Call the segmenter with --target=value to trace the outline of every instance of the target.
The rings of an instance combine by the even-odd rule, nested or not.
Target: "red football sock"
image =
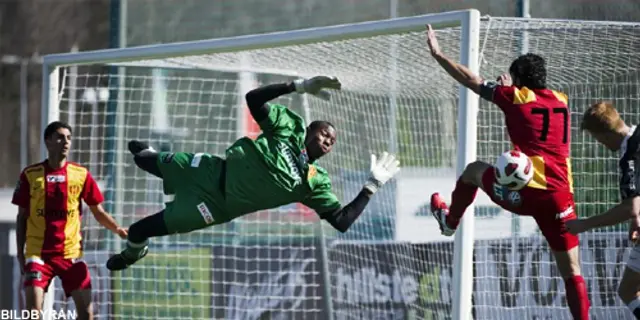
[[[458,179],[455,188],[452,193],[452,197],[451,204],[449,209],[449,213],[446,220],[447,225],[451,228],[457,228],[459,222],[468,206],[474,201],[478,188],[478,187],[473,185],[464,183],[461,179]]]
[[[566,294],[567,301],[569,308],[574,320],[589,320],[589,313],[590,303],[587,292],[587,287],[583,277],[581,275],[577,275],[565,280]]]

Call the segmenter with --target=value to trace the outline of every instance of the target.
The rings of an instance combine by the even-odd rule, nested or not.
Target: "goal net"
[[[564,288],[548,248],[531,218],[516,218],[492,204],[483,193],[475,201],[475,227],[465,236],[474,238],[473,275],[454,264],[454,239],[443,237],[428,210],[430,193],[439,191],[449,199],[461,161],[473,160],[476,146],[478,159],[491,161],[510,146],[499,110],[483,102],[477,115],[473,110],[477,97],[460,90],[429,55],[425,45],[424,23],[434,23],[442,49],[456,61],[473,58],[479,61],[481,74],[491,79],[508,70],[509,62],[523,51],[537,52],[547,58],[549,85],[569,95],[572,112],[573,166],[579,214],[597,214],[617,201],[615,157],[577,130],[580,112],[596,99],[612,99],[630,124],[639,120],[631,108],[637,98],[638,37],[640,24],[493,18],[474,24],[465,11],[268,35],[244,37],[90,53],[59,55],[46,60],[60,71],[45,79],[48,91],[44,110],[49,120],[62,119],[74,126],[73,160],[87,166],[102,186],[107,208],[124,226],[162,209],[165,201],[160,180],[136,167],[126,149],[127,141],[138,138],[161,150],[222,154],[238,137],[260,133],[244,106],[244,93],[259,85],[318,75],[336,75],[344,86],[328,103],[311,96],[292,94],[276,99],[308,120],[331,120],[339,134],[334,152],[318,162],[329,171],[334,190],[346,205],[359,191],[368,173],[369,153],[396,152],[404,169],[376,195],[358,221],[344,234],[337,233],[305,206],[295,204],[251,214],[229,223],[191,233],[152,239],[148,257],[122,273],[109,273],[103,265],[110,254],[119,251],[124,243],[99,226],[89,214],[85,214],[83,231],[85,255],[92,272],[96,318],[105,319],[450,319],[460,308],[454,297],[462,282],[473,283],[473,319],[571,319],[564,298]],[[594,315],[601,319],[631,319],[615,294],[627,247],[621,228],[582,236],[583,273],[587,281]],[[469,112],[469,131],[477,125],[477,144],[471,133],[468,147],[462,142],[459,112]],[[56,307],[69,307],[58,281],[55,292]],[[480,35],[462,31],[468,22]]]

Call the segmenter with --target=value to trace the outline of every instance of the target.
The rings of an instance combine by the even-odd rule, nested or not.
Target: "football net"
[[[269,44],[226,51],[220,41],[209,49],[204,42],[185,44],[191,51],[172,45],[155,47],[163,57],[155,60],[146,53],[137,58],[133,49],[120,61],[103,52],[94,62],[82,55],[67,55],[59,70],[61,81],[49,81],[56,110],[46,110],[53,117],[70,122],[74,128],[73,160],[86,165],[101,184],[108,210],[125,226],[164,207],[161,181],[137,168],[125,147],[128,140],[146,140],[158,150],[213,153],[220,156],[239,137],[259,132],[244,105],[244,93],[259,85],[318,75],[336,75],[344,86],[328,103],[306,95],[292,94],[276,99],[308,120],[329,120],[337,127],[339,139],[333,153],[318,162],[329,171],[335,192],[346,204],[359,192],[368,172],[369,154],[387,150],[398,154],[403,170],[374,197],[365,212],[346,234],[337,233],[307,208],[297,204],[251,214],[230,223],[187,234],[152,239],[149,256],[124,272],[110,274],[103,265],[110,254],[120,251],[123,242],[101,228],[88,213],[83,228],[85,255],[92,272],[96,318],[105,319],[363,319],[399,317],[405,319],[450,319],[458,305],[452,302],[456,278],[473,280],[473,319],[539,318],[570,319],[564,298],[564,288],[547,247],[532,219],[516,218],[496,207],[480,192],[475,203],[474,254],[473,275],[456,275],[453,238],[442,237],[428,210],[430,193],[439,191],[448,198],[456,180],[456,160],[462,152],[457,134],[460,90],[429,55],[425,45],[424,23],[435,22],[441,47],[457,62],[469,45],[458,20],[432,17],[398,19],[413,22],[404,28],[386,21],[392,31],[349,36],[347,25],[344,35],[303,41],[299,32],[284,32]],[[615,156],[578,131],[578,115],[595,99],[612,99],[630,124],[639,120],[631,108],[638,98],[637,79],[639,24],[493,18],[481,20],[479,41],[481,74],[491,79],[508,70],[509,62],[523,51],[537,52],[547,58],[550,86],[569,94],[572,111],[573,166],[579,214],[598,214],[617,201]],[[593,313],[600,319],[622,319],[629,316],[615,294],[626,251],[622,233],[618,229],[582,236],[583,273],[589,286]],[[482,102],[478,115],[477,158],[491,162],[509,146],[500,111]],[[56,286],[56,306],[68,306],[58,282]],[[225,40],[230,47],[241,48],[247,37]]]

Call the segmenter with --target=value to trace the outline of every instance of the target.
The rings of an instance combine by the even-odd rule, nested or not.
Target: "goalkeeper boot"
[[[155,150],[146,143],[141,141],[136,140],[132,140],[128,142],[128,148],[130,152],[134,155],[138,155],[141,151],[148,150],[152,152],[156,152]]]
[[[139,244],[133,244],[127,241],[127,248],[120,253],[113,256],[109,258],[106,265],[108,270],[115,271],[124,270],[135,263],[139,260],[145,257],[148,253],[148,241],[143,242],[145,243]]]
[[[439,193],[434,193],[431,197],[430,207],[432,214],[437,221],[439,225],[442,234],[446,236],[450,236],[455,233],[455,229],[450,228],[447,224],[446,219],[449,213],[449,209],[445,202],[442,198]]]

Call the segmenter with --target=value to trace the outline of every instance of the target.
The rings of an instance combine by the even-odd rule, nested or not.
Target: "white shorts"
[[[634,271],[635,272],[640,273],[640,244],[637,244],[632,247],[627,263],[627,268]]]

